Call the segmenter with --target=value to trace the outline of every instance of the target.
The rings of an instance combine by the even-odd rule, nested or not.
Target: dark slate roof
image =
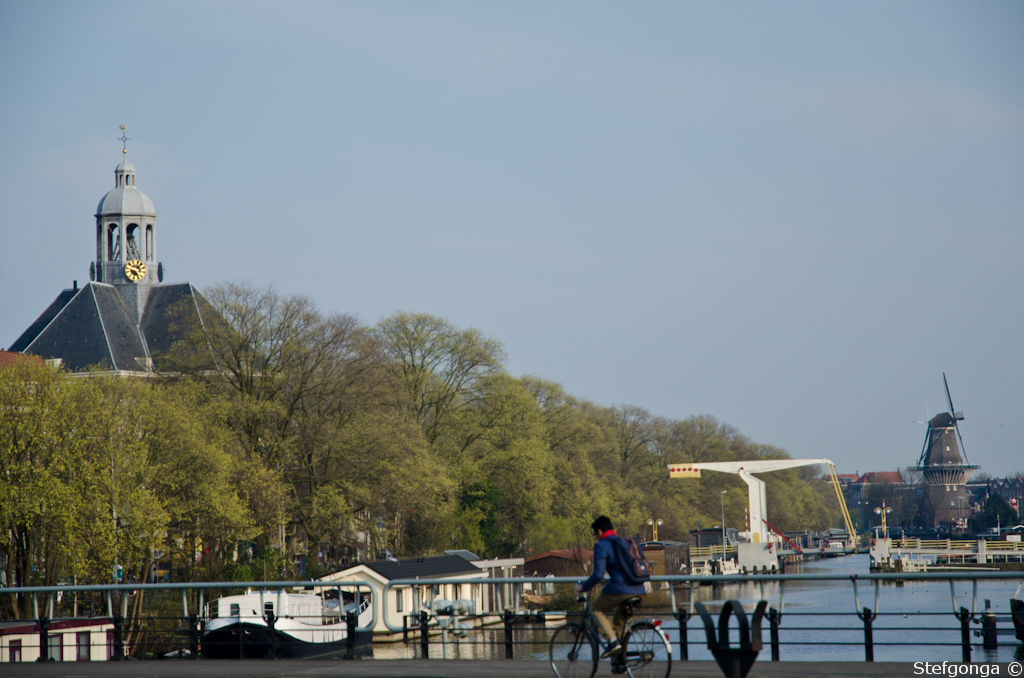
[[[155,285],[150,289],[141,323],[137,326],[114,285],[91,282],[78,290],[64,290],[10,349],[48,359],[60,358],[65,369],[76,371],[93,368],[139,371],[146,369],[145,361],[153,352],[166,353],[178,336],[172,329],[180,321],[170,310],[185,299],[185,306],[198,316],[198,307],[209,305],[190,283]]]
[[[102,366],[108,369],[115,368],[114,358],[108,343],[100,310],[92,288],[97,283],[91,283],[81,289],[42,330],[23,352],[39,355],[46,359],[60,358],[68,370],[79,370],[94,366]],[[127,314],[126,310],[121,302],[121,312]]]
[[[92,290],[100,313],[107,342],[116,370],[132,370],[145,369],[144,364],[140,364],[137,359],[145,360],[148,356],[148,351],[138,327],[133,320],[116,289],[111,285],[92,283],[87,288]]]
[[[160,356],[167,355],[175,341],[182,338],[182,326],[185,320],[179,313],[188,313],[193,319],[199,317],[199,305],[206,306],[207,302],[191,284],[186,282],[154,286],[149,294],[141,323],[141,330],[149,348],[149,352],[159,367]]]
[[[450,576],[455,577],[461,574],[477,573],[481,570],[465,559],[456,555],[442,555],[442,556],[402,559],[397,563],[389,560],[382,560],[362,564],[389,580],[416,578],[438,578]]]
[[[64,289],[58,296],[36,320],[8,349],[10,352],[23,352],[42,331],[76,294],[76,290],[70,289]]]

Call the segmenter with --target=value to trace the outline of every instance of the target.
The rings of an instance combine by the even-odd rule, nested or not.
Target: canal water
[[[875,661],[962,661],[960,622],[953,615],[953,601],[948,581],[908,581],[903,583],[885,582],[880,585],[878,606],[875,610],[873,582],[859,582],[860,607],[872,608],[879,616],[873,621],[874,657]],[[852,583],[845,581],[791,581],[785,583],[785,605],[780,626],[780,659],[800,661],[864,661],[864,625],[858,616]],[[717,587],[702,587],[694,597],[712,610],[719,611],[724,600],[738,599],[749,613],[760,599],[760,584],[751,582]],[[1017,588],[1020,580],[978,581],[976,619],[984,609],[984,600],[989,599],[994,612],[1002,618],[1010,615],[1009,600]],[[976,662],[1013,661],[1024,659],[1024,646],[1012,635],[999,636],[1000,645],[996,651],[984,650],[974,631],[981,629],[980,623],[971,623],[972,660]],[[869,570],[869,556],[864,554],[805,563],[793,573],[866,574]],[[712,659],[706,645],[703,627],[699,619],[691,618],[687,624],[691,659]],[[972,608],[972,581],[954,582],[958,607]],[[780,608],[780,584],[765,584],[765,596],[776,610]],[[762,659],[770,656],[768,624],[764,623]],[[1000,628],[1012,629],[1012,622],[1000,622]],[[678,641],[678,625],[674,623],[673,641]]]
[[[873,635],[875,660],[905,662],[960,662],[962,657],[960,623],[954,616],[949,583],[941,580],[881,584]],[[780,659],[784,661],[838,661],[861,662],[865,660],[863,622],[857,617],[853,587],[849,581],[791,581],[785,583],[785,604],[780,625]],[[468,638],[449,642],[448,657],[469,659],[504,659],[504,630],[497,626],[471,632]],[[739,600],[749,615],[761,597],[760,584],[753,582],[696,588],[695,599],[707,607],[716,621],[724,600]],[[516,659],[547,660],[549,636],[560,623],[516,625],[514,633]],[[999,635],[999,648],[986,651],[973,631],[981,629],[980,623],[971,623],[972,658],[974,662],[1024,661],[1024,645],[1012,635]],[[980,620],[986,598],[997,616],[1009,617],[1009,601],[1020,580],[978,581],[976,618]],[[859,555],[808,562],[790,573],[868,574],[868,555]],[[686,622],[691,660],[714,660],[706,646],[706,634],[698,615]],[[374,644],[375,658],[419,658],[419,643]],[[666,611],[652,616],[661,619],[673,645],[673,659],[679,660],[679,630],[677,621]],[[957,605],[972,609],[972,582],[955,582]],[[874,609],[874,583],[859,583],[860,606]],[[780,608],[780,583],[766,583],[763,590],[772,608]],[[770,660],[768,620],[763,621],[763,646],[759,661]],[[430,658],[442,658],[443,650],[439,637],[431,637]],[[689,609],[685,594],[677,597],[681,609]],[[999,623],[999,628],[1012,630],[1012,622]]]

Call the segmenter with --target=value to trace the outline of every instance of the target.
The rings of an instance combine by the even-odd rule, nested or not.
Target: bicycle
[[[671,670],[671,647],[667,637],[660,627],[661,620],[632,622],[633,607],[641,601],[641,596],[635,596],[624,603],[624,632],[621,639],[621,652],[611,657],[613,673],[627,673],[633,678],[646,678],[669,677]],[[601,636],[588,599],[582,595],[578,600],[585,602],[582,623],[570,622],[556,630],[550,641],[549,654],[552,669],[558,678],[590,678],[596,674],[600,653],[598,640]]]

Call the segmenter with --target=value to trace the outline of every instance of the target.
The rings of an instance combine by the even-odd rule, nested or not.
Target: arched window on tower
[[[126,255],[128,259],[143,259],[139,249],[139,243],[141,234],[141,230],[138,224],[131,223],[126,228]]]
[[[146,259],[151,262],[154,259],[153,244],[153,224],[147,224],[146,229],[146,244],[145,242]]]
[[[117,223],[109,223],[107,229],[107,261],[118,261],[120,258],[120,232]]]

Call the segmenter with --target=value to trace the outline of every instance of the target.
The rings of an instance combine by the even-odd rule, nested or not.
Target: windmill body
[[[928,428],[917,469],[922,472],[924,482],[925,502],[920,511],[920,521],[931,527],[964,528],[970,512],[970,503],[966,488],[967,481],[979,466],[966,464],[961,452],[962,442],[957,422],[964,419],[963,413],[954,410],[947,383],[946,390],[951,412],[937,414],[928,421]]]

